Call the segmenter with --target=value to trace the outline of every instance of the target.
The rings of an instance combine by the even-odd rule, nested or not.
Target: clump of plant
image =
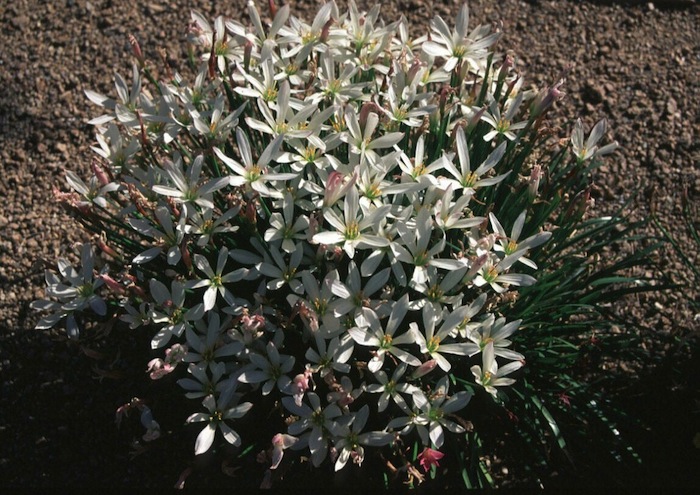
[[[270,486],[289,467],[308,458],[312,466],[340,470],[369,456],[399,480],[417,484],[448,462],[468,486],[492,483],[482,457],[478,424],[471,422],[481,404],[531,403],[532,394],[505,392],[538,357],[540,340],[518,336],[520,327],[533,327],[532,337],[566,324],[571,301],[599,272],[574,268],[571,259],[616,230],[617,219],[586,220],[588,174],[616,145],[597,146],[606,129],[602,120],[587,137],[579,121],[569,143],[552,144],[545,114],[560,95],[562,81],[539,92],[526,88],[510,57],[493,54],[500,34],[485,25],[470,29],[467,5],[459,9],[454,29],[435,16],[429,35],[412,38],[405,18],[387,25],[379,18],[380,6],[361,13],[351,0],[345,14],[333,2],[323,5],[310,25],[270,2],[270,22],[263,22],[253,2],[247,4],[251,27],[219,17],[212,23],[194,11],[190,28],[192,75],[178,73],[157,77],[134,42],[136,60],[130,82],[116,75],[116,99],[90,91],[86,95],[106,113],[92,120],[98,133],[93,175],[85,180],[67,171],[69,190],[56,195],[99,242],[81,246],[79,268],[59,259],[57,273],[46,271],[48,299],[34,302],[35,309],[50,311],[36,326],[42,330],[64,322],[69,337],[79,339],[83,322],[120,322],[151,341],[152,361],[143,364],[153,381],[174,374],[193,412],[182,420],[199,428],[194,447],[196,456],[225,443],[260,461],[259,482]],[[140,410],[146,441],[157,441],[161,431],[148,399],[134,399],[118,410],[119,419],[133,409]],[[247,428],[236,426],[255,414],[268,418]],[[557,423],[540,401],[538,411],[548,418],[544,432]]]

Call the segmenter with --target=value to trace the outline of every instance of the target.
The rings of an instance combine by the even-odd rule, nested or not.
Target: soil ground
[[[242,0],[147,0],[136,2],[109,0],[0,0],[1,39],[0,64],[0,198],[5,198],[0,223],[0,487],[118,487],[160,488],[172,486],[188,460],[144,454],[131,461],[128,434],[113,425],[114,409],[150,386],[124,372],[125,356],[133,357],[140,342],[126,342],[120,350],[95,348],[98,342],[68,343],[58,331],[43,332],[32,330],[38,318],[27,305],[43,295],[43,269],[82,239],[80,231],[52,200],[52,187],[65,188],[65,170],[86,171],[92,157],[93,129],[86,122],[98,112],[83,95],[86,89],[112,94],[114,72],[128,73],[131,64],[127,35],[135,34],[148,58],[158,61],[161,48],[170,64],[180,64],[190,9],[196,8],[211,19],[218,15],[245,18]],[[623,147],[596,175],[594,214],[608,214],[638,191],[630,215],[641,220],[655,212],[663,225],[675,234],[692,263],[698,264],[698,248],[680,225],[684,190],[691,205],[700,203],[700,146],[698,142],[700,99],[700,5],[693,1],[634,2],[470,0],[471,24],[499,23],[504,33],[499,50],[511,50],[526,81],[540,87],[553,82],[567,69],[566,98],[556,107],[556,122],[567,130],[578,115],[588,127],[605,116],[612,128],[608,135]],[[617,303],[616,313],[628,322],[628,330],[642,333],[650,360],[629,370],[621,401],[647,428],[634,440],[645,462],[645,481],[660,486],[685,487],[697,472],[699,449],[692,444],[699,434],[698,348],[688,344],[698,332],[698,291],[687,267],[669,246],[658,251],[652,275],[664,274],[681,288],[642,296]],[[404,13],[412,23],[412,33],[421,33],[434,13],[453,20],[460,2],[383,1],[382,17],[389,22]],[[293,14],[311,20],[319,1],[293,3]],[[560,480],[559,486],[592,486],[596,474],[583,471],[577,480]],[[522,481],[504,477],[504,486]],[[358,2],[364,10],[369,2]]]

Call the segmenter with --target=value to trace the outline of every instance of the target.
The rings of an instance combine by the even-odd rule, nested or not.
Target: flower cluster
[[[58,266],[68,285],[48,271],[49,301],[36,301],[35,309],[54,311],[38,325],[45,329],[66,318],[70,336],[79,336],[74,314],[89,309],[98,317],[116,313],[131,328],[150,332],[154,358],[146,368],[153,380],[173,372],[180,362],[186,369],[177,384],[205,408],[186,421],[205,424],[194,445],[197,455],[210,449],[219,432],[226,442],[238,446],[248,435],[231,427],[265,396],[276,397],[286,417],[268,433],[272,439],[270,470],[278,467],[285,449],[307,449],[316,467],[330,457],[336,470],[364,460],[366,447],[396,445],[408,437],[422,444],[421,466],[437,466],[447,432],[465,433],[460,415],[479,386],[498,399],[498,389],[515,382],[510,375],[524,365],[524,357],[509,346],[520,321],[509,321],[499,308],[518,287],[534,284],[537,266],[527,254],[547,241],[551,233],[528,227],[529,203],[521,203],[516,215],[499,215],[508,189],[523,184],[535,202],[542,173],[537,163],[515,170],[512,164],[537,137],[542,115],[556,98],[558,85],[542,92],[525,91],[509,56],[499,62],[491,50],[501,34],[484,25],[470,30],[467,6],[460,9],[454,30],[436,16],[429,36],[410,38],[406,19],[386,25],[379,17],[379,7],[361,13],[352,1],[342,15],[334,2],[324,4],[310,25],[272,4],[272,23],[264,23],[252,1],[247,5],[252,27],[219,17],[212,23],[193,11],[189,38],[202,57],[191,81],[179,73],[159,82],[140,56],[129,83],[116,76],[117,100],[90,91],[86,95],[106,112],[95,120],[99,159],[87,184],[69,172],[70,193],[58,195],[89,230],[104,235],[99,247],[107,263],[99,275],[94,275],[94,247],[83,246],[81,273],[62,260]],[[571,143],[582,162],[594,152],[602,127],[584,144],[580,124]],[[464,383],[473,374],[472,386],[455,385],[455,375]]]

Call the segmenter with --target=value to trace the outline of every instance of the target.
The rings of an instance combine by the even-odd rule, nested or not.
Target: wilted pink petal
[[[273,447],[272,460],[272,464],[270,468],[272,470],[276,469],[279,465],[282,459],[284,454],[284,450],[295,444],[299,439],[295,437],[287,434],[276,434],[272,440]]]

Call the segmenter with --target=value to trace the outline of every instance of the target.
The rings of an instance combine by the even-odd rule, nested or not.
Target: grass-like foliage
[[[70,338],[84,338],[86,322],[127,325],[134,336],[150,339],[152,360],[144,364],[152,381],[165,377],[190,400],[186,423],[197,430],[194,453],[200,455],[230,443],[240,464],[257,458],[256,483],[269,487],[301,463],[339,471],[364,461],[385,470],[387,481],[422,483],[428,476],[475,487],[494,482],[483,459],[499,434],[492,418],[509,413],[524,466],[540,474],[557,461],[552,448],[566,452],[566,434],[588,434],[577,428],[594,420],[615,428],[576,371],[586,347],[607,331],[598,305],[641,286],[623,273],[645,261],[646,252],[602,261],[612,243],[633,238],[636,229],[620,216],[588,218],[590,173],[617,144],[598,146],[607,128],[603,120],[587,135],[578,120],[568,141],[554,140],[546,119],[548,110],[561,96],[562,81],[540,91],[529,89],[514,69],[513,59],[492,52],[501,34],[484,25],[470,29],[467,6],[460,9],[453,28],[437,16],[428,35],[412,38],[405,18],[386,25],[377,6],[363,14],[351,1],[345,14],[333,3],[324,4],[310,25],[271,3],[268,23],[249,2],[249,26],[219,17],[212,23],[194,11],[190,28],[190,73],[162,72],[145,60],[134,40],[135,62],[130,80],[116,75],[116,98],[86,92],[105,113],[91,121],[98,133],[93,175],[85,180],[68,171],[69,191],[56,194],[97,241],[80,248],[81,265],[58,260],[58,273],[47,271],[48,298],[33,305],[48,312],[37,328],[64,324]],[[145,431],[141,443],[158,442],[162,432],[153,398],[141,397],[119,408],[118,419],[137,409]]]

